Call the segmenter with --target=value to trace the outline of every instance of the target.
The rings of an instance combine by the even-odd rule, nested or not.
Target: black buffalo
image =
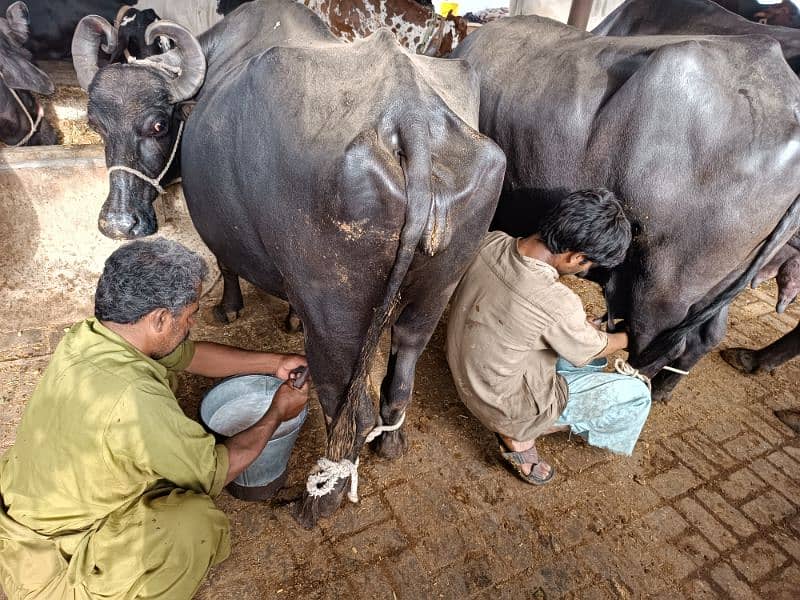
[[[785,59],[796,73],[800,73],[800,30],[755,23],[730,13],[709,0],[628,0],[611,13],[593,32],[613,36],[696,34],[742,35],[747,34],[758,34],[769,35],[780,43]],[[725,351],[724,358],[745,371],[772,370],[800,351],[800,333],[793,331],[759,352],[738,348]],[[756,285],[766,279],[778,276],[779,296],[776,310],[781,313],[797,294],[799,258],[793,258],[798,252],[792,245],[788,244],[779,250],[770,262],[757,274],[752,283]],[[800,245],[800,241],[795,241],[795,245]]]
[[[228,13],[247,0],[38,0],[28,0],[32,20],[31,35],[27,45],[37,59],[54,59],[68,57],[74,31],[79,21],[87,15],[99,15],[111,23],[118,22],[121,10],[129,6],[143,13],[137,20],[125,23],[122,38],[134,40],[129,50],[136,56],[143,56],[135,53],[141,39],[141,26],[153,20],[154,16],[179,22],[196,34],[201,33],[223,18]],[[0,2],[0,9],[6,8],[11,2]],[[148,55],[156,52],[156,48],[150,44]],[[126,47],[123,43],[117,47],[120,52]]]
[[[800,12],[792,0],[785,0],[779,3],[762,4],[754,0],[716,0],[718,4],[728,10],[744,17],[749,20],[766,24],[790,27],[800,27]]]
[[[800,104],[800,82],[786,64],[776,41],[764,36],[708,37],[657,36],[622,38],[598,37],[537,16],[509,18],[482,26],[454,51],[454,56],[466,59],[481,76],[480,130],[494,139],[508,155],[506,178],[494,226],[518,235],[534,230],[538,214],[547,203],[573,189],[604,185],[622,198],[636,233],[625,262],[611,272],[593,274],[604,286],[610,318],[625,318],[631,337],[629,362],[654,379],[654,398],[667,399],[680,376],[662,371],[666,364],[686,371],[724,336],[729,304],[800,225],[800,127],[797,108]]]
[[[194,104],[185,126],[180,154],[184,193],[196,229],[220,262],[226,285],[223,300],[241,301],[237,275],[273,294],[287,298],[302,319],[310,368],[329,427],[328,458],[355,460],[368,432],[378,421],[364,383],[382,329],[390,326],[392,339],[387,375],[381,388],[380,420],[396,425],[411,399],[416,362],[493,214],[502,183],[505,159],[497,145],[477,132],[478,79],[464,61],[441,61],[406,53],[386,29],[352,45],[336,40],[317,16],[292,0],[265,0],[243,5],[197,40],[180,26],[160,20],[148,29],[148,42],[158,35],[169,36],[176,49],[155,58],[171,68],[160,69],[157,62],[112,65],[99,69],[92,58],[115,30],[104,20],[92,16],[81,22],[73,49],[79,79],[89,87],[88,118],[106,142],[107,165],[140,170],[151,178],[165,168],[187,101]],[[109,237],[142,237],[157,231],[153,205],[157,189],[138,175],[117,170],[110,174],[111,190],[100,215],[100,229]],[[345,481],[340,481],[333,493],[320,499],[306,498],[298,518],[305,526],[338,507]],[[404,450],[405,438],[401,430],[379,437],[377,451],[393,458]]]
[[[598,35],[615,36],[661,35],[767,35],[777,40],[780,44],[787,61],[795,72],[800,71],[800,31],[790,28],[752,22],[723,8],[710,0],[627,0],[605,18],[592,32]]]
[[[0,139],[4,144],[13,146],[28,145],[48,145],[56,143],[57,137],[55,130],[43,116],[43,110],[33,93],[48,95],[54,93],[54,85],[47,75],[33,64],[30,52],[22,46],[28,38],[29,17],[26,5],[22,2],[16,2],[7,8],[5,18],[0,18]]]

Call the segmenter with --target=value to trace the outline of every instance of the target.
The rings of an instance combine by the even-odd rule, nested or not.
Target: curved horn
[[[109,55],[115,51],[117,44],[117,32],[111,24],[104,18],[96,15],[90,15],[83,18],[78,25],[73,36],[72,47],[73,64],[76,72],[79,84],[84,90],[88,90],[89,85],[99,68],[98,59],[100,50]]]
[[[125,15],[132,7],[128,5],[122,5],[115,16],[114,25],[113,25],[116,30],[119,30],[123,19]]]
[[[179,57],[180,74],[170,82],[172,103],[180,102],[194,96],[201,86],[204,80],[206,71],[206,59],[198,41],[189,30],[178,24],[165,20],[160,20],[152,23],[147,27],[145,34],[145,43],[151,45],[157,36],[164,36],[170,39],[176,47],[167,54],[175,52]]]

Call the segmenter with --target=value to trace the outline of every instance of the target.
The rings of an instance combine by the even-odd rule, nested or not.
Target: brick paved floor
[[[498,461],[492,439],[462,407],[452,386],[443,353],[444,330],[440,327],[419,363],[414,401],[406,420],[411,450],[396,462],[381,461],[367,450],[362,451],[360,505],[347,504],[313,531],[299,529],[290,515],[293,500],[300,494],[307,471],[324,447],[324,429],[319,408],[314,404],[291,461],[289,483],[274,502],[250,504],[222,495],[217,503],[231,517],[233,548],[231,558],[213,569],[196,596],[203,599],[298,598],[582,598],[799,598],[800,590],[800,439],[773,416],[773,408],[799,407],[800,359],[785,365],[773,375],[744,376],[730,369],[714,351],[682,383],[669,404],[655,405],[633,458],[611,456],[564,434],[549,437],[539,447],[559,471],[551,485],[538,489],[516,480]],[[241,319],[226,328],[205,323],[194,337],[227,341],[255,348],[300,350],[301,336],[282,333],[283,304],[248,290],[249,305]],[[775,287],[764,286],[738,297],[731,312],[729,333],[723,344],[760,347],[792,328],[800,315],[797,305],[786,316],[773,313]],[[23,405],[47,359],[0,362],[0,449],[11,445]],[[211,383],[186,376],[180,395],[188,414],[196,416],[197,398]],[[584,299],[598,312],[599,298],[582,284]],[[205,299],[204,314],[209,314],[210,298]]]

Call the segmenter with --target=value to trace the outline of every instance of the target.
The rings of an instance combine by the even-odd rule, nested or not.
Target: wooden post
[[[593,3],[593,0],[572,0],[572,2],[568,19],[568,24],[579,29],[585,30],[588,24],[589,19]]]

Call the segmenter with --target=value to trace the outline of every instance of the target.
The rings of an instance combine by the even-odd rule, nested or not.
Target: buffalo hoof
[[[393,460],[397,459],[405,453],[408,446],[406,434],[401,428],[400,430],[389,432],[385,432],[372,442],[372,448],[375,453],[382,458]]]
[[[755,373],[759,368],[758,362],[754,351],[742,348],[723,349],[720,353],[721,357],[729,364],[738,370],[750,374]]]
[[[241,309],[227,309],[221,304],[216,304],[213,309],[213,314],[216,321],[222,324],[228,324],[238,319],[241,313]]]
[[[319,519],[332,515],[341,504],[345,494],[345,491],[349,489],[350,481],[349,477],[338,482],[330,493],[324,496],[314,497],[305,492],[301,500],[296,506],[293,516],[299,525],[306,529],[311,529],[315,527]]]
[[[673,389],[667,389],[661,388],[654,386],[651,393],[651,397],[652,401],[656,402],[660,402],[667,403],[671,400],[672,394]]]
[[[800,411],[796,410],[776,410],[774,413],[778,419],[782,421],[785,425],[791,429],[796,433],[800,434]]]
[[[680,375],[665,371],[660,371],[651,381],[651,400],[666,403],[670,400],[674,390],[682,378]]]
[[[303,325],[301,320],[299,316],[292,310],[290,310],[285,320],[285,328],[288,333],[297,333],[302,331]]]

